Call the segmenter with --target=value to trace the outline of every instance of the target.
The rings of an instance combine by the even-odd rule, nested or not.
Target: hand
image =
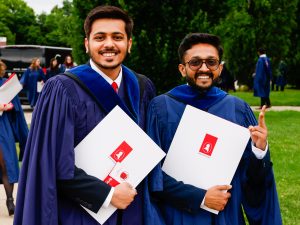
[[[134,200],[135,195],[137,195],[137,192],[129,183],[125,182],[116,186],[112,197],[111,204],[117,208],[120,209],[126,209],[130,203]]]
[[[205,196],[205,200],[204,204],[208,207],[215,210],[222,211],[225,207],[228,201],[228,200],[231,196],[232,195],[228,192],[224,192],[229,190],[233,187],[230,185],[217,185],[208,189]]]
[[[249,129],[252,141],[255,145],[255,146],[263,151],[265,150],[267,143],[267,128],[265,122],[265,117],[266,105],[264,105],[261,110],[258,120],[258,125],[256,126],[249,126]]]
[[[0,111],[8,111],[12,109],[13,108],[13,104],[11,103],[7,103],[9,104],[0,104]]]

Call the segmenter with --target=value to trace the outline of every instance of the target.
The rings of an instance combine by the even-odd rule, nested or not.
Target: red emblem
[[[104,182],[108,184],[112,187],[114,187],[118,185],[120,183],[118,181],[113,178],[109,175],[104,179]]]
[[[126,180],[128,177],[128,173],[124,171],[122,173],[121,171],[120,177],[121,179]]]
[[[111,155],[110,155],[112,159],[116,162],[122,162],[128,155],[132,150],[132,146],[131,148],[124,140]]]
[[[208,156],[211,156],[218,138],[209,134],[206,134],[203,141],[201,146],[199,152],[204,154]]]

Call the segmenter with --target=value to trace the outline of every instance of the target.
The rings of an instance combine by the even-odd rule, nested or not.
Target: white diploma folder
[[[136,187],[147,175],[161,160],[166,155],[160,148],[118,105],[75,147],[75,162],[76,166],[82,169],[88,174],[96,177],[102,180],[107,180],[108,174],[110,176],[120,183],[125,181]],[[110,205],[107,208],[101,207],[97,214],[85,208],[89,214],[102,224],[112,215],[116,208]]]
[[[40,81],[38,81],[37,84],[37,92],[40,93],[41,92],[44,85],[44,82]]]
[[[187,105],[173,139],[162,168],[167,174],[179,181],[183,181],[184,183],[193,185],[202,189],[206,190],[215,185],[229,185],[234,175],[250,137],[250,133],[248,129],[221,118],[208,113],[188,105]],[[203,208],[218,215],[218,211],[204,206]]]
[[[8,104],[22,89],[23,88],[19,81],[17,76],[16,74],[12,74],[0,88],[0,103],[3,104]],[[2,113],[4,112],[0,111],[0,115],[2,115]]]

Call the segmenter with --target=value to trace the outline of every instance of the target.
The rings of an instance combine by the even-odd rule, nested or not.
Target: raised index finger
[[[266,128],[265,119],[265,117],[266,105],[264,105],[261,110],[259,114],[258,125],[263,128]]]

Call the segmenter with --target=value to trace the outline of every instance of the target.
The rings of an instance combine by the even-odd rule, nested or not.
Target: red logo
[[[131,148],[124,140],[110,156],[115,162],[122,162],[129,154],[132,150],[132,146]]]
[[[108,184],[112,187],[114,187],[118,185],[120,183],[118,181],[113,178],[109,175],[104,179],[104,182]]]
[[[124,171],[122,173],[121,171],[120,177],[121,179],[126,180],[128,177],[128,173]]]
[[[199,152],[204,154],[208,156],[211,156],[216,143],[218,139],[218,138],[209,134],[206,134],[203,141],[201,146]]]

